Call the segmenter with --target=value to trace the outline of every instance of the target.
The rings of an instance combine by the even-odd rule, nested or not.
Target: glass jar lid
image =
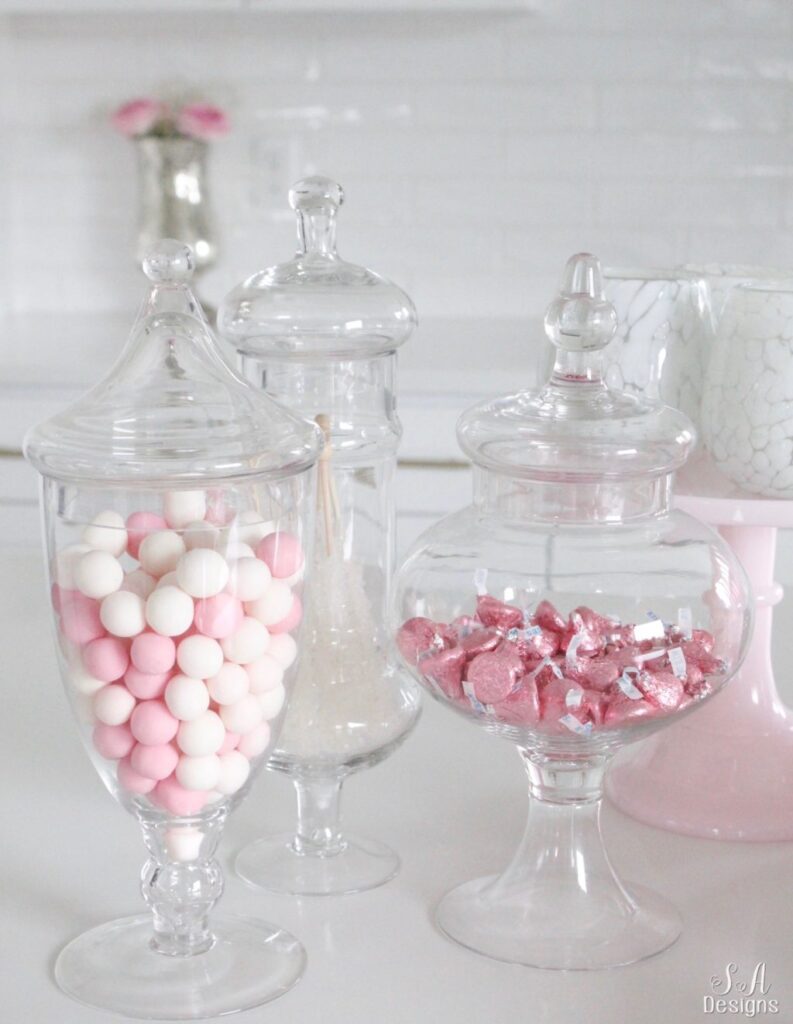
[[[544,321],[546,335],[556,348],[555,364],[548,382],[538,391],[522,391],[477,405],[464,412],[457,425],[458,440],[464,452],[478,465],[507,475],[560,483],[669,474],[682,465],[692,450],[696,432],[685,415],[670,407],[608,387],[603,377],[603,351],[616,331],[616,310],[604,297],[600,263],[590,254],[577,254],[567,262],[558,296],[549,304]]]
[[[291,475],[314,464],[323,445],[318,427],[296,416],[241,379],[226,362],[188,282],[194,270],[193,250],[177,241],[163,240],[144,258],[143,269],[152,284],[123,350],[107,376],[73,405],[29,431],[25,441],[25,456],[44,475],[65,480],[128,484],[233,479],[262,474]]]
[[[414,305],[402,289],[372,271],[341,259],[336,248],[336,217],[345,197],[341,186],[327,178],[318,176],[301,180],[290,189],[289,200],[297,215],[299,247],[294,259],[256,273],[230,292],[219,309],[218,322],[222,335],[246,357],[271,356],[306,358],[367,358],[392,351],[405,342],[418,322]]]

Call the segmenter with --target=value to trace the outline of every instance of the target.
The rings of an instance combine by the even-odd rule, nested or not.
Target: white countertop
[[[793,844],[730,844],[680,837],[637,824],[606,805],[603,825],[615,865],[630,879],[652,886],[677,903],[685,919],[685,933],[672,949],[639,965],[591,974],[546,972],[500,964],[472,954],[444,939],[432,926],[431,908],[450,885],[501,867],[513,852],[523,825],[526,801],[521,766],[510,747],[429,703],[413,738],[388,762],[351,780],[346,787],[346,820],[350,827],[391,843],[402,854],[403,870],[392,883],[371,893],[313,901],[271,896],[247,888],[228,871],[232,853],[263,830],[288,826],[294,809],[286,780],[265,772],[227,829],[221,858],[228,877],[222,908],[276,921],[299,935],[310,956],[307,972],[296,988],[271,1005],[234,1017],[242,1024],[369,1024],[494,1024],[615,1024],[696,1024],[710,1019],[745,1020],[732,1014],[717,1018],[702,1014],[712,975],[722,975],[729,961],[748,971],[763,960],[780,1014],[753,1019],[793,1021],[792,918]],[[113,1017],[72,1003],[55,988],[51,975],[54,958],[64,943],[89,926],[142,909],[136,880],[145,855],[135,824],[108,796],[81,748],[56,672],[37,549],[0,546],[0,569],[7,582],[0,597],[6,702],[0,747],[5,834],[1,852],[3,968],[0,974],[0,1018],[4,1024],[107,1024]],[[778,612],[777,664],[793,663],[788,607]],[[791,681],[779,670],[780,684],[792,695]]]

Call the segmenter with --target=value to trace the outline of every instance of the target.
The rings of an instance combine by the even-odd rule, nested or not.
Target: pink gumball
[[[126,520],[127,538],[127,551],[135,558],[139,558],[139,547],[144,538],[153,532],[167,529],[167,524],[164,518],[151,512],[139,511],[131,514]]]
[[[292,604],[289,613],[279,622],[273,625],[267,627],[271,635],[276,635],[290,632],[298,626],[302,618],[302,603],[298,595],[294,593]]]
[[[301,569],[304,561],[304,554],[300,542],[294,535],[283,531],[269,534],[260,541],[256,548],[256,556],[266,563],[274,578],[281,579],[291,577]]]
[[[157,746],[169,743],[176,735],[180,723],[168,710],[165,704],[159,700],[147,700],[137,705],[130,718],[130,728],[133,735],[139,743],[149,746]]]
[[[217,751],[218,756],[228,753],[237,748],[241,738],[240,734],[228,731],[225,734],[222,745]]]
[[[172,744],[151,745],[137,744],[131,752],[130,759],[131,767],[142,776],[158,781],[164,780],[175,771],[179,758],[178,750]]]
[[[208,795],[206,791],[192,790],[185,790],[172,774],[163,781],[158,782],[152,796],[152,800],[171,814],[182,816],[188,816],[198,813],[206,803]]]
[[[109,725],[102,723],[98,723],[93,732],[93,743],[95,748],[101,756],[108,759],[117,760],[124,758],[130,753],[135,745],[135,741],[128,724],[116,725]]]
[[[163,696],[167,683],[171,677],[171,672],[166,672],[153,674],[142,672],[132,664],[124,675],[123,680],[129,691],[140,700],[149,700]]]
[[[146,794],[151,792],[157,784],[155,780],[147,778],[141,775],[132,768],[129,755],[119,762],[117,771],[118,781],[123,788],[132,793],[139,794]]]
[[[195,602],[194,625],[201,634],[218,640],[226,638],[236,631],[245,615],[241,602],[231,594],[227,592],[222,592],[210,598],[200,599]]]
[[[133,666],[141,672],[149,674],[168,673],[174,666],[176,658],[176,647],[172,638],[168,636],[163,636],[156,633],[147,632],[135,637],[130,648],[130,657]]]
[[[83,651],[83,659],[86,670],[95,678],[105,682],[112,682],[121,678],[129,667],[129,657],[126,645],[121,639],[114,637],[102,637],[89,642]]]
[[[100,619],[100,607],[99,602],[84,595],[77,591],[61,591],[61,611],[60,626],[62,634],[71,642],[82,645],[105,636],[105,631]]]

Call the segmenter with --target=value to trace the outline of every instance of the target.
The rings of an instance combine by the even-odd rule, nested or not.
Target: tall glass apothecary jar
[[[544,388],[504,396],[469,409],[458,422],[458,440],[474,466],[474,503],[431,527],[418,539],[395,577],[394,633],[403,663],[440,703],[517,746],[528,775],[530,810],[523,842],[502,873],[462,884],[443,897],[436,914],[441,929],[461,944],[497,959],[545,968],[588,969],[627,964],[660,951],[677,938],[681,924],[676,910],[652,891],[623,883],[615,874],[601,840],[599,817],[604,771],[617,750],[694,711],[729,679],[742,661],[752,618],[744,571],[727,545],[707,526],[670,506],[674,472],[686,461],[695,440],[690,421],[675,409],[608,387],[603,378],[603,350],[616,330],[615,308],[604,299],[599,264],[586,253],[569,260],[559,296],[548,307],[544,328],[555,349],[555,366]]]
[[[266,612],[276,605],[300,606],[302,581],[281,582],[275,569],[285,550],[294,558],[310,546],[316,461],[321,449],[321,432],[246,383],[226,362],[188,285],[193,269],[192,251],[177,241],[162,241],[143,261],[151,286],[128,341],[108,375],[76,403],[28,433],[25,455],[40,473],[51,600],[61,675],[86,748],[106,788],[140,823],[149,856],[140,880],[149,914],[117,920],[85,932],[62,950],[54,970],[61,988],[79,1001],[136,1018],[197,1019],[253,1007],[286,991],[302,973],[305,959],[301,945],[288,933],[256,920],[209,914],[224,888],[215,854],[226,819],[243,798],[277,738],[297,648],[294,616],[274,625]]]
[[[387,619],[395,540],[394,476],[401,430],[395,407],[396,350],[407,340],[417,321],[414,307],[404,291],[369,270],[344,261],[336,251],[336,217],[344,197],[339,184],[315,176],[295,184],[289,200],[297,215],[299,248],[294,259],[254,275],[230,293],[219,310],[219,328],[238,353],[245,376],[275,398],[320,426],[326,440],[318,471],[317,524],[312,569],[313,588],[304,608],[303,646],[289,713],[269,766],[290,776],[297,790],[298,818],[295,832],[259,839],[240,853],[235,867],[244,879],[268,889],[296,894],[333,894],[366,890],[389,880],[398,869],[398,856],[382,844],[342,833],[339,815],[340,787],[348,774],[373,766],[393,752],[411,730],[419,713],[418,689],[410,678],[390,663]],[[278,571],[288,579],[298,578],[302,567],[287,561]]]

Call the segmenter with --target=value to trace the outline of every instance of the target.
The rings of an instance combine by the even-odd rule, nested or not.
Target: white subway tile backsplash
[[[0,17],[0,87],[4,95],[0,176],[0,224],[6,244],[0,262],[0,308],[126,309],[138,294],[132,259],[136,193],[134,152],[108,125],[109,113],[123,100],[145,94],[191,95],[221,102],[231,113],[234,133],[212,150],[212,193],[220,231],[222,261],[201,284],[215,301],[242,275],[286,257],[294,245],[294,225],[285,200],[289,183],[302,174],[320,172],[340,177],[348,195],[339,238],[344,255],[373,265],[411,290],[424,315],[524,316],[541,311],[569,252],[592,247],[608,263],[740,262],[793,263],[788,235],[793,224],[793,7],[788,0],[663,0],[534,0],[528,12],[284,14],[236,10],[125,14],[19,15]]]

